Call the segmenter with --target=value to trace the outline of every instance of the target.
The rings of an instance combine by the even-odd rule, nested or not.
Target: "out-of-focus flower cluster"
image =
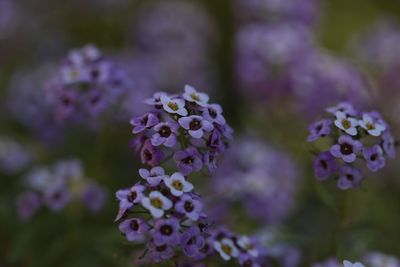
[[[62,160],[49,167],[39,166],[34,168],[26,174],[24,184],[26,191],[19,196],[17,202],[18,214],[21,219],[26,220],[33,216],[42,206],[45,206],[53,212],[57,213],[64,209],[69,203],[75,200],[81,201],[89,211],[95,213],[100,211],[106,200],[107,195],[105,189],[89,179],[85,177],[83,168],[81,162],[77,160]]]
[[[0,136],[0,171],[1,171],[7,174],[12,175],[19,173],[22,171],[33,161],[34,157],[23,145],[15,141],[10,138],[4,136]]]
[[[57,76],[50,82],[48,91],[55,106],[55,114],[57,119],[62,121],[68,119],[82,120],[82,118],[92,117],[96,118],[112,107],[116,108],[116,104],[130,87],[130,82],[123,69],[105,57],[99,49],[92,45],[87,45],[83,48],[70,51],[67,57],[62,63],[59,69]]]
[[[246,136],[236,143],[227,151],[222,164],[215,173],[212,188],[215,188],[218,201],[226,204],[230,203],[237,210],[235,203],[244,205],[246,214],[257,221],[262,221],[269,225],[280,222],[288,215],[295,203],[295,197],[300,176],[298,168],[291,158],[281,151],[266,146],[262,141],[251,136]],[[222,211],[218,211],[218,217],[221,218]],[[224,206],[223,211],[230,212]]]
[[[350,104],[346,102],[342,102],[336,106],[325,109],[331,115],[330,118],[320,120],[311,124],[309,128],[310,134],[308,137],[308,142],[315,142],[323,139],[327,141],[316,149],[323,150],[315,158],[313,164],[316,177],[320,180],[325,180],[334,176],[338,178],[337,185],[342,190],[360,187],[363,178],[360,169],[361,166],[365,164],[369,170],[375,172],[385,166],[386,156],[393,158],[395,157],[395,144],[388,124],[384,121],[379,112],[375,111],[369,112],[359,112]]]
[[[394,256],[389,255],[381,252],[376,251],[372,251],[364,254],[362,258],[362,262],[365,263],[366,266],[371,267],[383,267],[381,266],[390,267],[396,267],[400,266],[400,260]],[[330,258],[321,262],[313,264],[312,267],[341,267],[344,265],[335,258]],[[360,266],[364,266],[359,263],[354,263],[353,265],[350,261],[345,261],[345,267],[350,266],[356,266],[354,267]]]

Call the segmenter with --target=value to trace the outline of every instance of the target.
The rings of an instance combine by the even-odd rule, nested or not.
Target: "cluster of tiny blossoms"
[[[139,136],[134,142],[134,148],[140,150],[142,163],[152,166],[156,166],[166,159],[172,157],[181,173],[185,176],[201,170],[205,166],[211,171],[215,170],[218,157],[227,147],[228,140],[232,138],[232,130],[222,114],[222,109],[220,105],[216,104],[209,104],[209,95],[198,92],[192,87],[186,84],[185,91],[182,95],[169,95],[165,93],[155,93],[152,99],[146,99],[146,103],[152,106],[153,110],[130,120],[133,127],[133,133]]]
[[[18,215],[22,220],[26,220],[33,216],[42,206],[47,206],[53,212],[57,213],[64,209],[68,204],[74,200],[81,201],[89,211],[95,213],[100,211],[105,203],[107,195],[105,189],[84,176],[84,170],[79,160],[62,160],[49,167],[40,166],[33,169],[26,175],[25,181],[25,185],[28,189],[18,197],[17,201]]]
[[[189,175],[206,167],[213,170],[218,156],[227,146],[227,142],[231,134],[231,130],[226,123],[220,105],[208,103],[209,98],[206,94],[198,92],[190,86],[186,86],[183,94],[179,96],[173,96],[162,93],[158,93],[151,99],[145,101],[155,109],[132,120],[133,133],[139,135],[135,141],[135,146],[141,153],[142,162],[151,167],[139,169],[140,180],[130,188],[120,190],[115,193],[119,203],[119,210],[116,221],[120,221],[119,228],[128,241],[145,244],[145,248],[136,263],[160,262],[172,259],[176,264],[189,258],[193,262],[199,263],[208,256],[217,253],[226,261],[236,257],[241,266],[260,266],[257,262],[259,253],[253,241],[244,236],[237,236],[225,230],[211,228],[212,224],[203,210],[204,204],[199,194],[195,191],[194,186],[189,180]],[[173,167],[179,171],[168,173],[161,164],[168,164],[172,157],[174,162]],[[171,153],[166,159],[164,153]]]
[[[99,49],[92,45],[87,45],[82,48],[70,51],[68,55],[59,68],[58,74],[53,81],[51,81],[48,89],[51,97],[55,103],[56,115],[59,120],[64,120],[68,118],[75,118],[79,115],[87,115],[95,117],[101,114],[116,102],[127,89],[129,82],[124,71],[110,60],[104,57]]]
[[[350,103],[343,102],[338,105],[327,109],[326,111],[331,114],[331,118],[323,119],[312,123],[309,128],[310,132],[308,139],[309,142],[314,142],[322,138],[329,138],[328,147],[318,154],[314,160],[313,165],[315,174],[318,179],[323,180],[338,174],[337,184],[339,188],[344,190],[359,187],[363,178],[360,169],[360,165],[366,165],[370,171],[375,172],[384,167],[385,163],[385,156],[395,158],[395,145],[394,140],[388,125],[377,111],[359,113]],[[321,146],[327,145],[321,142]]]

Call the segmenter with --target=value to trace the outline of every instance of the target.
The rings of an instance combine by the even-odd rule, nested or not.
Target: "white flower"
[[[375,136],[380,136],[382,132],[386,130],[386,126],[383,123],[376,120],[371,116],[370,115],[365,113],[362,117],[362,120],[359,120],[359,125],[367,131],[370,135]]]
[[[183,94],[183,98],[188,101],[190,102],[194,102],[199,105],[203,107],[205,107],[207,104],[209,100],[209,96],[208,95],[204,93],[198,92],[193,87],[189,85],[185,85],[185,93]]]
[[[154,218],[160,218],[164,215],[164,211],[167,210],[171,209],[173,205],[171,201],[161,193],[158,191],[154,191],[150,193],[148,197],[143,198],[141,202],[144,208],[148,209]]]
[[[358,262],[352,263],[350,261],[344,260],[343,265],[344,263],[344,267],[365,267],[364,265]]]
[[[251,241],[247,236],[243,236],[239,238],[237,244],[243,249],[250,255],[253,257],[258,257],[259,253],[258,251],[254,246]]]
[[[81,66],[72,66],[68,65],[61,68],[61,78],[64,83],[68,84],[86,81],[89,80],[88,70],[85,68]]]
[[[101,57],[101,53],[99,49],[95,46],[91,44],[89,44],[82,48],[82,50],[84,55],[88,60],[93,61],[94,61],[100,58]]]
[[[193,190],[193,185],[185,180],[185,178],[181,173],[177,172],[170,177],[166,176],[164,179],[164,182],[166,185],[170,190],[172,194],[173,195],[178,197],[183,195],[183,193],[185,193],[189,192]]]
[[[215,249],[225,261],[227,261],[238,256],[239,255],[239,251],[238,250],[235,246],[232,240],[228,239],[229,238],[225,238],[220,241],[215,241],[214,243],[214,247]]]
[[[163,106],[164,110],[168,112],[169,113],[174,113],[178,114],[182,116],[187,116],[188,113],[186,109],[185,108],[185,101],[181,99],[173,99],[166,95],[161,95],[160,97],[161,103]]]
[[[357,131],[356,127],[358,126],[358,122],[356,119],[349,117],[344,113],[340,111],[337,111],[335,115],[336,115],[336,119],[334,122],[335,125],[340,129],[344,131],[348,134],[352,136],[353,136],[357,135]]]

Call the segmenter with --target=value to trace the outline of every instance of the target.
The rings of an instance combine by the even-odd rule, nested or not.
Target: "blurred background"
[[[209,212],[217,221],[242,234],[262,236],[272,266],[311,266],[328,258],[365,259],[374,252],[400,257],[400,188],[398,159],[388,160],[385,169],[377,173],[370,173],[359,190],[339,191],[333,183],[320,183],[314,177],[310,149],[306,141],[308,123],[323,116],[324,108],[344,100],[351,101],[357,108],[381,111],[398,141],[400,120],[400,3],[388,0],[201,0],[174,0],[162,1],[116,0],[24,1],[0,0],[0,266],[131,266],[135,248],[120,235],[114,220],[117,210],[114,191],[131,185],[137,178],[137,170],[141,164],[130,147],[132,137],[129,119],[147,110],[142,101],[158,91],[181,92],[186,83],[208,93],[213,101],[222,105],[225,117],[235,132],[234,139],[217,172],[207,179],[200,177],[194,182],[209,204]],[[98,95],[91,96],[79,110],[70,111],[55,101],[50,88],[60,86],[58,79],[68,55],[89,44],[91,53],[101,53],[105,68],[111,69],[106,85],[120,88],[125,96],[108,96],[109,101],[97,105]],[[33,189],[44,194],[46,205],[40,208],[37,194],[29,194]],[[63,185],[47,186],[52,177],[63,177]],[[75,98],[63,96],[64,105]],[[372,267],[393,266],[371,264]]]

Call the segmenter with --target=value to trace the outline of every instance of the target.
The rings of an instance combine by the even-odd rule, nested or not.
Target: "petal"
[[[189,130],[189,134],[194,138],[199,139],[203,136],[203,132],[204,133],[202,129],[199,129],[195,131],[191,130]]]
[[[192,120],[192,118],[190,117],[182,117],[184,118],[180,118],[178,121],[181,126],[185,129],[189,129],[190,128],[190,124]]]

